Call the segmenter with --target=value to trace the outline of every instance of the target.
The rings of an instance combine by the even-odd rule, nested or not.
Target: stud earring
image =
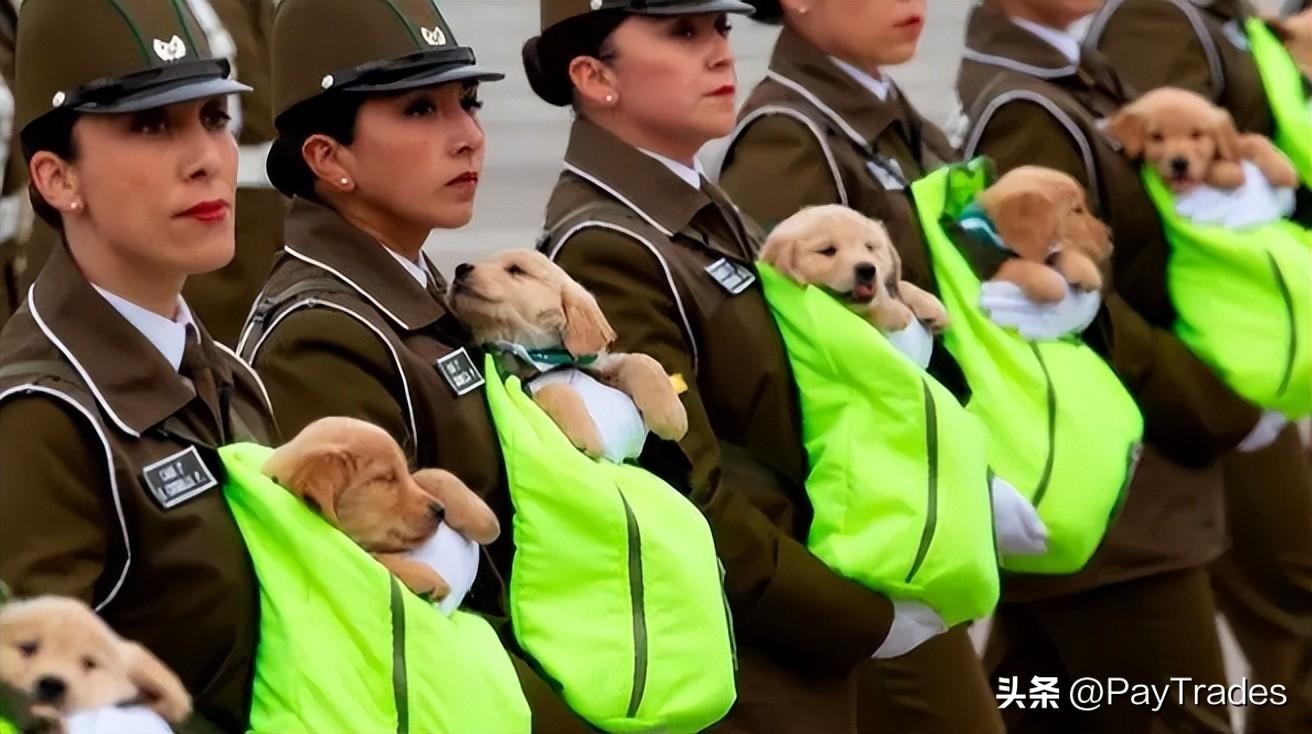
[[[76,200],[70,204],[70,208],[72,211],[76,211],[80,210],[81,206],[81,202]]]
[[[615,94],[608,94],[605,99],[607,104],[613,104],[615,101]]]
[[[351,182],[349,178],[344,177],[340,179],[340,184],[344,187],[349,186]]]

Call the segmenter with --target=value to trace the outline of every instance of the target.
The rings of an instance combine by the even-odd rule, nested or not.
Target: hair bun
[[[783,11],[780,0],[743,0],[756,9],[751,18],[756,21],[771,24],[776,24],[782,21],[783,17]]]
[[[557,106],[570,106],[573,102],[573,90],[568,74],[568,61],[558,64],[556,59],[544,59],[542,55],[542,36],[535,36],[525,41],[521,53],[523,65],[530,85],[535,94],[548,103]]]

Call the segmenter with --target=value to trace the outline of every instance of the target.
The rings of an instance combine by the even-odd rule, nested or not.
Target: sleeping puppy
[[[1021,166],[1006,173],[991,186],[978,194],[975,202],[996,229],[1000,245],[1018,255],[1002,263],[993,280],[1013,282],[1032,300],[1041,303],[1057,303],[1067,296],[1069,287],[1088,292],[1101,290],[1104,282],[1099,268],[1111,257],[1112,247],[1108,227],[1089,212],[1086,190],[1074,178],[1060,171],[1036,166]]]
[[[443,521],[470,541],[482,544],[492,543],[499,535],[499,521],[487,505],[457,477],[443,470],[427,469],[410,474],[403,452],[388,432],[370,423],[346,417],[331,417],[312,422],[268,459],[261,471],[300,499],[361,546],[417,595],[439,601],[451,591],[448,583],[432,567],[409,556],[432,539]]]
[[[448,292],[452,311],[468,326],[477,342],[505,355],[514,354],[538,405],[548,414],[575,446],[592,458],[606,457],[621,462],[646,435],[647,430],[666,440],[679,440],[688,432],[687,414],[668,375],[654,358],[641,354],[619,354],[606,351],[617,337],[592,295],[544,255],[530,250],[509,250],[474,265],[460,264]],[[625,449],[613,449],[616,440],[598,425],[615,423],[601,412],[613,412],[617,404],[585,377],[628,396],[638,413],[635,436]],[[571,379],[560,379],[556,373],[573,371]],[[598,411],[600,401],[608,402],[607,411]],[[531,382],[536,378],[544,380],[535,387]]]
[[[1166,87],[1151,91],[1124,107],[1109,119],[1106,130],[1123,148],[1126,155],[1135,160],[1143,160],[1151,164],[1177,194],[1188,193],[1202,184],[1230,191],[1244,185],[1245,176],[1241,164],[1245,160],[1251,161],[1275,188],[1291,188],[1297,185],[1297,175],[1291,163],[1266,137],[1250,133],[1240,134],[1230,114],[1198,94],[1182,89]]]
[[[775,227],[761,250],[760,259],[798,284],[821,286],[884,332],[902,331],[917,318],[936,334],[948,326],[948,315],[941,302],[931,294],[901,279],[901,260],[882,224],[844,206],[826,205],[804,208]]]
[[[122,639],[83,602],[70,598],[45,596],[28,600],[11,602],[0,608],[0,683],[25,697],[33,717],[62,721],[75,714],[124,705],[146,707],[171,723],[182,723],[191,713],[191,699],[178,677],[142,646]]]

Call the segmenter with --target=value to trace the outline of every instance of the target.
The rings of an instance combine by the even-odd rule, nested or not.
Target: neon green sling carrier
[[[981,283],[944,228],[944,217],[953,221],[989,182],[988,164],[979,159],[969,164],[943,168],[913,183],[911,188],[925,236],[941,298],[952,320],[942,339],[964,373],[973,393],[966,408],[985,425],[990,466],[1035,505],[1049,533],[1048,552],[1038,556],[1002,557],[1002,566],[1011,571],[1036,574],[1072,574],[1082,569],[1097,550],[1120,505],[1142,443],[1143,419],[1137,406],[1107,362],[1077,338],[1032,343],[994,323],[980,307]]]
[[[814,513],[807,547],[836,572],[891,598],[913,599],[931,606],[949,626],[989,615],[998,600],[1000,584],[993,528],[984,435],[978,422],[963,409],[951,393],[895,349],[875,327],[819,288],[799,286],[762,262],[756,266],[771,311],[783,337],[801,405],[803,437],[811,465],[805,485]]]
[[[556,684],[572,709],[603,731],[682,734],[702,731],[723,717],[735,702],[735,655],[731,623],[722,588],[722,574],[709,526],[699,510],[673,487],[638,466],[592,460],[578,450],[524,390],[517,376],[502,382],[490,354],[485,365],[487,399],[501,443],[515,511],[513,525],[515,551],[509,587],[512,625],[518,642]]]
[[[1262,408],[1278,410],[1293,419],[1312,414],[1312,234],[1287,219],[1241,231],[1215,225],[1197,224],[1176,213],[1173,195],[1156,172],[1145,166],[1142,174],[1146,189],[1159,213],[1171,250],[1167,268],[1168,290],[1178,316],[1173,332],[1236,393]]]
[[[411,732],[416,734],[529,733],[530,713],[512,663],[494,630],[480,616],[458,611],[448,617],[406,589],[368,554],[259,471],[272,450],[252,444],[233,444],[219,450],[229,477],[224,492],[249,550],[260,584],[260,641],[257,649],[250,731],[274,734],[345,732],[356,734]]]
[[[1304,186],[1312,189],[1312,101],[1307,94],[1303,75],[1284,45],[1260,18],[1250,17],[1243,23],[1275,122],[1275,144],[1288,156],[1295,167]]]

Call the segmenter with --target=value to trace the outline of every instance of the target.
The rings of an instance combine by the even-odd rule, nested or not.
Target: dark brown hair
[[[540,98],[555,106],[570,106],[575,103],[574,88],[569,75],[570,62],[582,55],[608,60],[614,57],[614,50],[610,44],[611,33],[631,15],[619,9],[589,13],[563,21],[549,28],[540,35],[529,39],[522,48],[522,61],[531,87]]]
[[[73,137],[73,128],[80,115],[70,110],[56,110],[29,125],[19,135],[25,162],[30,163],[35,154],[42,151],[48,151],[69,162],[74,162],[78,156]],[[39,192],[34,182],[28,181],[28,194],[35,214],[57,231],[63,232],[62,218],[59,211],[49,204]]]
[[[356,123],[361,106],[371,95],[339,92],[320,95],[299,103],[277,117],[276,126],[278,134],[269,153],[266,170],[274,186],[285,195],[317,201],[315,185],[318,178],[303,158],[302,149],[306,140],[315,134],[321,134],[349,147],[354,141]]]

